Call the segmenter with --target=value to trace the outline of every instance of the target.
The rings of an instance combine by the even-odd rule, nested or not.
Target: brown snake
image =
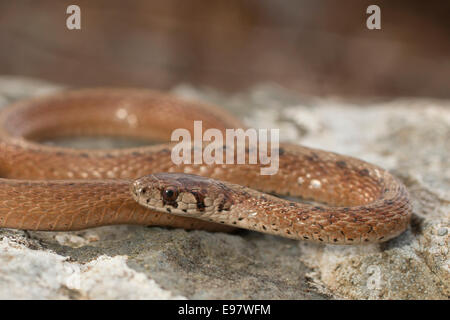
[[[335,244],[351,244],[382,242],[397,236],[407,228],[412,213],[407,189],[393,176],[379,167],[351,157],[290,144],[280,144],[279,172],[272,176],[260,175],[260,165],[174,165],[171,160],[171,144],[165,144],[134,148],[107,150],[83,150],[43,145],[36,141],[57,136],[92,135],[105,135],[169,141],[172,130],[183,127],[192,131],[194,120],[203,120],[203,129],[216,128],[223,131],[227,128],[244,127],[238,120],[218,108],[181,100],[171,96],[147,90],[127,89],[84,89],[18,102],[0,111],[0,227],[35,230],[76,230],[104,225],[121,224],[134,224],[167,226],[215,231],[230,231],[237,227],[298,239]],[[272,196],[266,193],[298,197],[323,203],[323,205],[294,202]]]

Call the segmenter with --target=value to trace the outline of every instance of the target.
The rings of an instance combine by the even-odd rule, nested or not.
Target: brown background
[[[450,97],[450,1],[431,1],[297,0],[287,1],[267,0],[229,1],[207,0],[130,1],[118,0],[38,0],[0,0],[0,74],[33,76],[76,86],[111,85],[124,86],[140,86],[166,89],[180,83],[211,86],[223,90],[241,90],[260,82],[272,81],[307,94],[357,96],[421,96]],[[366,7],[374,3],[381,7],[382,31],[371,31],[365,28]],[[82,13],[82,31],[69,31],[66,27],[66,7],[71,4],[80,5]]]

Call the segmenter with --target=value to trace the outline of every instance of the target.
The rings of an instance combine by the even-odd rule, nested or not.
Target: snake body
[[[296,239],[335,244],[351,244],[381,242],[397,236],[407,228],[411,214],[411,205],[406,187],[389,173],[381,168],[358,159],[330,152],[288,144],[279,144],[279,172],[271,176],[260,175],[260,166],[252,164],[174,165],[171,160],[171,143],[134,148],[107,150],[72,149],[39,144],[39,140],[51,137],[82,135],[106,135],[168,141],[173,129],[184,128],[193,131],[193,120],[203,120],[203,129],[216,128],[224,132],[226,128],[242,128],[243,124],[220,108],[182,100],[169,95],[147,90],[129,89],[82,89],[18,102],[0,111],[0,227],[34,230],[77,230],[104,225],[121,224],[134,224],[167,226],[214,231],[230,231],[238,227]],[[269,194],[298,197],[322,203],[314,204],[294,202],[276,197]]]

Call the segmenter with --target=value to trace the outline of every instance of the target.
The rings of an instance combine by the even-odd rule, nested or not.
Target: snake
[[[121,88],[90,88],[68,90],[14,102],[0,110],[0,227],[25,230],[64,231],[80,230],[107,225],[129,224],[178,228],[216,232],[229,232],[246,229],[293,239],[330,244],[354,244],[377,243],[389,240],[403,233],[409,225],[412,211],[410,197],[405,186],[389,172],[377,166],[356,158],[292,143],[281,143],[276,151],[279,155],[279,170],[274,175],[260,175],[261,164],[174,164],[171,160],[171,151],[175,142],[169,140],[174,129],[183,128],[193,132],[193,121],[202,121],[203,129],[214,128],[224,132],[229,128],[245,128],[241,121],[220,107],[177,97],[171,94],[147,89]],[[127,148],[105,149],[72,148],[43,143],[47,139],[76,136],[106,136],[138,139],[162,143]],[[249,157],[249,150],[245,149],[245,157]]]

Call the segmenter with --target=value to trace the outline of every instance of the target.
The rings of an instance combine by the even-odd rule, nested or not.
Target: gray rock
[[[412,195],[414,215],[411,227],[404,234],[384,244],[363,246],[340,246],[318,245],[245,231],[229,234],[134,226],[103,227],[76,232],[32,232],[4,229],[0,231],[0,298],[63,299],[132,299],[137,298],[154,299],[331,299],[448,299],[450,279],[449,247],[450,169],[450,115],[449,102],[426,99],[400,99],[392,101],[348,101],[336,98],[323,99],[300,96],[268,83],[239,94],[225,95],[208,88],[198,89],[185,85],[177,86],[172,92],[183,97],[211,102],[223,106],[243,118],[249,126],[280,128],[281,139],[358,157],[389,169],[405,183]],[[57,90],[62,87],[35,80],[0,76],[0,106],[17,99]],[[98,146],[109,146],[109,142],[99,141]]]

